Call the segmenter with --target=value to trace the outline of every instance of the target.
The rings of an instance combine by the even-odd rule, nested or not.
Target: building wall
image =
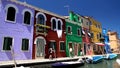
[[[81,43],[82,45],[82,40],[81,29],[81,25],[79,24],[81,24],[78,19],[78,17],[75,13],[71,12],[70,13],[69,17],[70,15],[69,19],[66,19],[66,54],[67,56],[71,56],[71,53],[69,49],[72,48],[73,49],[72,52],[72,56],[77,56],[75,55],[79,56],[80,55],[80,51],[82,47]],[[71,33],[68,33],[68,27],[72,28],[71,29]],[[80,35],[77,34],[77,30],[80,29]],[[72,46],[70,48],[69,44],[70,42]],[[76,47],[77,47],[77,48],[76,49]]]
[[[116,51],[118,48],[118,39],[117,32],[111,32],[109,31],[108,33],[110,42],[110,46],[112,50],[113,48],[113,51]]]
[[[3,60],[1,61],[8,60],[12,60],[12,58],[11,51],[3,51],[3,38],[6,37],[12,37],[13,39],[13,44],[12,44],[14,51],[15,55],[15,59],[21,60],[26,59],[32,59],[32,50],[33,34],[33,18],[32,16],[31,23],[32,24],[28,25],[23,24],[23,13],[22,15],[23,10],[27,9],[31,11],[33,16],[34,14],[34,10],[25,6],[17,4],[18,3],[11,2],[8,0],[2,0],[0,11],[0,61]],[[6,12],[5,7],[8,5],[12,5],[16,6],[18,10],[17,12],[16,19],[15,23],[10,22],[6,21]],[[29,43],[29,50],[27,51],[23,51],[21,50],[22,44],[22,38],[26,38],[30,40]]]
[[[83,33],[82,39],[83,43],[82,44],[84,47],[84,53],[85,55],[89,55],[92,54],[93,49],[92,51],[91,38],[90,34],[89,36],[90,32],[90,22],[88,18],[89,17],[84,17],[80,16],[80,19],[84,20],[83,21],[81,25],[82,26],[82,30],[86,33],[84,35]],[[88,33],[89,33],[89,34],[88,35]]]
[[[51,13],[41,12],[40,10],[36,10],[35,14],[40,13],[38,12],[45,14],[46,18],[46,22],[45,22],[47,27],[48,26],[51,28],[45,29],[48,31],[45,33],[40,34],[36,34],[35,30],[36,32],[36,27],[34,27],[34,41],[35,43],[35,39],[38,37],[43,37],[44,38],[46,42],[45,47],[45,54],[44,58],[49,58],[49,51],[50,41],[55,41],[56,43],[56,50],[54,54],[53,53],[53,57],[57,57],[55,58],[60,57],[66,57],[66,55],[65,51],[60,51],[60,41],[64,42],[65,44],[65,32],[64,34],[65,30],[65,21],[61,16],[61,18],[57,16],[52,15]],[[51,22],[52,24],[51,19],[54,17],[56,19],[56,23],[59,19],[62,20],[63,24],[62,22],[62,36],[59,38],[57,34],[57,30],[53,30],[52,27]],[[35,50],[36,52],[35,46],[36,46],[34,43],[33,48],[33,59],[35,59]],[[34,23],[35,25],[36,23],[36,17]]]
[[[102,32],[102,28],[100,23],[93,18],[92,17],[88,17],[88,18],[90,22],[90,33],[93,33],[90,35],[92,35],[91,39],[92,45],[91,43],[93,50],[93,54],[97,54],[95,53],[99,51],[97,50],[101,49],[99,48],[100,46],[94,44],[97,43],[101,43],[100,39],[100,35]],[[99,35],[99,38],[96,37]],[[98,26],[99,24],[99,28]],[[95,49],[95,50],[94,51],[94,49]]]
[[[82,44],[82,40],[81,36],[78,36],[77,33],[77,29],[81,27],[74,24],[70,23],[72,22],[66,21],[66,30],[67,30],[67,28],[69,25],[72,29],[72,34],[68,34],[68,32],[66,31],[66,51],[67,51],[66,55],[69,56],[70,56],[69,51],[69,45],[68,47],[69,43],[72,43],[72,47],[74,51],[74,45],[75,43]],[[80,51],[78,52],[80,53]],[[79,54],[79,55],[80,55],[81,54]]]
[[[97,34],[102,33],[102,31],[101,24],[94,19],[90,17],[89,16],[89,20],[91,21],[90,30],[92,34],[93,32],[94,37],[93,35],[92,42],[96,43],[101,41],[97,38]],[[100,28],[96,26],[99,25],[100,27]]]

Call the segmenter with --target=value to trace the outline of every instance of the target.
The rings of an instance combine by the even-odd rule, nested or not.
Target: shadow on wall
[[[5,53],[7,57],[5,60],[9,60],[13,60],[11,52],[5,52]],[[9,59],[7,59],[7,58],[8,58]]]

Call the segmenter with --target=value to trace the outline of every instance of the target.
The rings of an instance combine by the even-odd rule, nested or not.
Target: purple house
[[[34,9],[30,8],[29,5],[26,5],[20,2],[12,0],[0,0],[0,61],[4,61],[11,60],[13,59],[13,55],[12,55],[13,53],[16,60],[21,60],[32,59],[32,52],[33,36],[33,29],[34,19],[33,21],[34,17]]]

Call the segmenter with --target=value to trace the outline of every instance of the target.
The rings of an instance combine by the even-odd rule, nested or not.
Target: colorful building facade
[[[109,32],[105,29],[102,29],[102,35],[104,39],[104,45],[105,43],[104,50],[105,48],[104,52],[105,50],[104,54],[105,53],[108,54],[106,53],[111,53],[110,42],[109,41],[109,37],[107,32]]]
[[[103,41],[99,40],[101,39],[102,29],[101,24],[93,18],[92,17],[88,17],[90,22],[90,28],[91,36],[91,40],[93,48],[94,54],[102,54],[104,49],[104,46]]]
[[[32,59],[32,51],[33,35],[34,14],[34,10],[28,7],[30,6],[26,5],[23,5],[23,3],[11,0],[0,0],[1,1],[0,4],[0,61],[14,60],[13,59],[13,57],[17,60]]]
[[[115,53],[118,53],[119,51],[119,41],[117,32],[113,32],[109,30],[108,33],[110,43],[111,51]]]
[[[62,18],[63,17],[56,14],[49,12],[38,8],[37,7],[35,11],[34,26],[35,24],[34,29],[34,36],[33,40],[34,38],[33,42],[34,40],[33,47],[33,59],[45,58],[49,58],[49,49],[52,48],[52,57],[56,58],[59,57],[66,57],[65,46],[65,33],[64,35],[65,29],[65,20]]]
[[[71,56],[79,56],[80,54],[80,52],[82,47],[82,43],[81,30],[81,24],[80,26],[81,22],[80,24],[78,17],[75,13],[71,12],[70,11],[69,18],[70,19],[66,19],[66,54],[68,57]]]
[[[80,22],[81,22],[82,32],[82,41],[83,51],[84,55],[92,55],[93,48],[91,44],[91,40],[90,27],[90,22],[88,18],[83,16],[79,16]]]

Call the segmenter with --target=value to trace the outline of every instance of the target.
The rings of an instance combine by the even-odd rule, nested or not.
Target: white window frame
[[[36,15],[36,22],[37,24],[37,19],[39,15],[43,15],[43,16],[45,19],[44,25],[46,25],[46,23],[47,19],[45,14],[40,12],[39,11]]]
[[[52,30],[56,31],[57,29],[57,19],[54,17],[51,18],[51,30]],[[56,22],[56,29],[53,29],[53,22],[52,21],[55,20]]]
[[[16,23],[16,19],[18,11],[18,7],[12,4],[9,4],[5,6],[6,14],[6,16],[5,21],[13,23]],[[11,21],[7,20],[7,15],[9,6],[10,7],[16,8],[14,9],[16,10],[15,17],[15,21]]]
[[[63,21],[61,19],[57,19],[57,30],[58,28],[58,21],[60,21],[61,25],[60,26],[62,31],[62,29]]]
[[[11,52],[11,50],[3,50],[4,43],[4,39],[5,37],[9,37],[12,38],[12,46],[11,44],[12,48],[14,44],[14,38],[10,36],[4,36],[2,40],[2,51],[5,52]]]
[[[21,51],[24,52],[29,52],[30,48],[30,39],[26,38],[22,38],[21,41]],[[29,41],[28,50],[22,50],[22,40],[24,39],[28,39]]]
[[[60,47],[60,43],[63,42],[65,45],[65,41],[60,41],[59,42],[59,51],[61,52],[65,52],[65,50],[61,50]]]
[[[31,21],[32,23],[33,12],[29,9],[24,9],[22,12],[23,17],[22,21],[23,19],[23,24],[26,25],[31,25],[32,24]],[[24,21],[24,16],[26,11],[28,11],[31,15],[30,20],[30,24],[25,24]]]

